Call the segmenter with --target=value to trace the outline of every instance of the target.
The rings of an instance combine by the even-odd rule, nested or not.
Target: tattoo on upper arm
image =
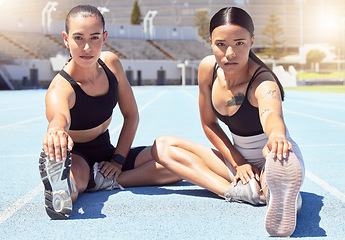
[[[243,93],[239,92],[238,94],[234,96],[229,100],[228,99],[226,107],[236,106],[237,105],[241,105],[244,100],[245,96]]]
[[[279,93],[278,94],[277,90],[269,90],[268,93],[267,91],[265,96],[270,97],[273,99],[278,100],[279,102],[280,98]]]

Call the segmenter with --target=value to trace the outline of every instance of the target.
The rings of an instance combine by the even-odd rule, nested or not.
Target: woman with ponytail
[[[285,94],[277,76],[250,50],[254,43],[254,26],[250,15],[242,9],[234,7],[220,9],[212,18],[210,24],[210,42],[214,54],[206,57],[200,62],[198,75],[199,91],[199,105],[201,121],[206,136],[216,149],[212,149],[190,141],[176,137],[164,136],[157,138],[152,149],[152,153],[156,161],[183,179],[207,189],[231,202],[244,202],[256,205],[268,204],[265,224],[267,232],[272,236],[290,236],[295,230],[297,212],[301,205],[301,197],[299,192],[304,176],[304,165],[301,153],[298,146],[291,138],[283,119],[282,102]],[[218,119],[227,125],[231,133],[230,139],[218,124]]]

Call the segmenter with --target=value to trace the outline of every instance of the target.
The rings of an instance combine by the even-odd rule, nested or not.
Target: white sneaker
[[[299,161],[296,155],[292,152],[290,152],[288,158],[279,161],[277,158],[273,158],[272,154],[269,154],[266,159],[266,182],[270,192],[268,208],[266,215],[265,222],[266,229],[269,234],[274,237],[286,237],[291,236],[295,229],[296,225],[296,218],[298,206],[301,207],[301,201],[298,201],[299,192],[302,182],[302,173]]]
[[[260,195],[261,193],[259,184],[256,179],[252,178],[245,186],[240,179],[235,187],[231,187],[225,194],[224,196],[226,200],[226,201],[233,202],[240,202],[240,203],[244,202],[249,203],[255,205],[263,205],[266,203],[265,202],[261,200]]]
[[[40,155],[39,162],[39,168],[41,177],[45,190],[45,207],[46,211],[50,218],[54,220],[67,219],[71,213],[72,209],[72,202],[71,195],[72,191],[77,191],[73,181],[70,176],[71,159],[70,152],[68,151],[66,160],[58,162],[54,161],[50,161],[48,156],[42,151]]]
[[[92,192],[110,190],[108,191],[113,190],[119,188],[122,190],[124,190],[124,189],[117,181],[113,181],[112,177],[111,179],[105,178],[103,174],[100,171],[98,167],[98,163],[96,162],[93,167],[93,173],[94,181],[96,185],[92,188],[87,190],[87,192]]]

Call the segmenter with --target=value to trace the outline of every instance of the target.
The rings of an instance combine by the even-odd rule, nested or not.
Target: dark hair
[[[253,21],[251,17],[247,12],[240,8],[234,7],[227,7],[221,9],[211,18],[209,32],[211,37],[214,29],[220,26],[228,24],[232,24],[237,25],[246,29],[252,37],[254,34],[254,26]],[[278,78],[268,66],[263,62],[250,50],[249,54],[249,58],[250,58],[255,62],[269,70],[273,76],[281,92],[282,100],[284,100],[284,91],[282,86]]]
[[[103,16],[99,10],[95,7],[90,5],[79,5],[71,9],[67,15],[65,23],[65,30],[67,33],[68,35],[69,31],[69,27],[70,19],[72,17],[78,16],[87,17],[95,17],[100,19],[103,27],[103,32],[105,29],[105,21]]]

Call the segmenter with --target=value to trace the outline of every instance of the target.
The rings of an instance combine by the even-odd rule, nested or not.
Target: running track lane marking
[[[43,104],[36,104],[32,105],[26,106],[15,107],[9,108],[5,109],[7,108],[0,109],[0,112],[11,111],[21,109],[28,109],[40,106],[43,106]]]
[[[344,194],[333,187],[326,182],[310,172],[306,170],[306,176],[312,181],[323,188],[324,190],[328,192],[332,195],[340,200],[344,203],[345,203],[345,194]]]
[[[197,102],[198,102],[198,97],[195,96],[189,92],[185,90],[181,91],[184,93],[192,99]]]
[[[0,218],[0,225],[17,212],[24,206],[40,193],[42,190],[42,184],[39,184],[39,185],[29,192],[26,195],[19,199],[8,208],[2,212],[1,211]],[[140,112],[145,109],[160,97],[166,92],[162,90],[162,92],[152,99],[139,109],[139,113]],[[33,119],[21,122],[19,122],[15,124],[10,124],[12,125],[16,125],[36,120],[43,118],[41,117],[42,118]],[[117,127],[111,131],[111,135],[112,134],[121,128],[122,124]],[[1,127],[0,128],[0,129],[9,126],[9,125]]]
[[[17,158],[21,157],[19,158],[26,157],[39,157],[39,154],[28,154],[26,155],[9,155],[5,156],[7,155],[4,156],[0,156],[0,158]]]
[[[138,110],[139,113],[145,109],[155,101],[163,95],[166,91],[165,89],[164,91],[160,92],[161,93],[157,95],[152,99],[144,105]],[[120,130],[123,124],[122,122],[121,124],[120,124],[116,127],[110,131],[110,136],[112,135],[119,130]]]
[[[19,199],[8,208],[2,212],[1,211],[0,218],[0,225],[13,215],[18,211],[25,205],[29,202],[37,195],[42,191],[42,184],[39,184],[32,190],[26,194],[26,195]]]
[[[323,104],[312,102],[306,101],[292,100],[288,100],[288,102],[308,105],[319,107],[324,107],[329,109],[330,108],[336,109],[345,110],[345,107],[333,105],[327,104]]]
[[[30,119],[23,121],[18,122],[6,125],[0,126],[0,129],[3,129],[16,126],[31,122],[32,122],[43,119],[46,117],[44,116],[40,117],[38,117],[36,118]]]
[[[308,114],[301,113],[285,109],[284,108],[284,112],[285,112],[301,116],[314,119],[317,120],[326,122],[339,125],[344,126],[345,126],[345,123],[343,122],[335,121],[323,118],[318,117]]]

